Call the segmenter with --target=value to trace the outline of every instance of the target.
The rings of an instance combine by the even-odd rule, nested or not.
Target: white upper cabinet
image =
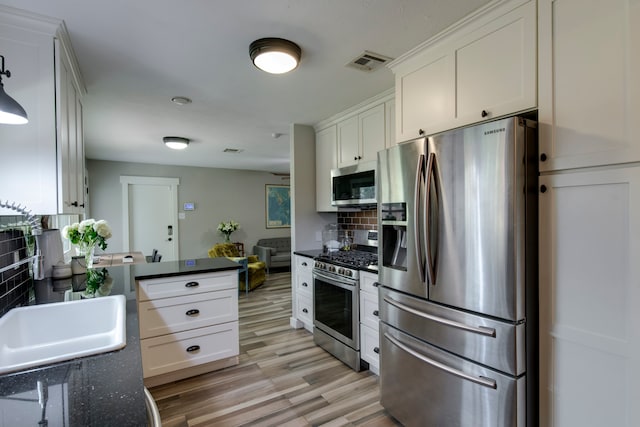
[[[337,123],[337,167],[342,167],[352,165],[357,163],[359,154],[359,141],[358,118],[356,115]]]
[[[539,84],[540,98],[539,117],[540,139],[541,171],[547,171],[636,161],[640,161],[640,145],[636,129],[640,112],[640,2],[636,0],[613,0],[604,2],[595,0],[539,0]]]
[[[335,124],[316,132],[316,211],[323,212],[335,211],[338,209],[331,205],[331,169],[336,168],[336,155],[337,127]]]
[[[534,0],[493,2],[390,64],[396,76],[396,135],[398,142],[470,124],[535,108],[537,104],[536,67],[536,5]]]
[[[337,122],[337,163],[338,167],[342,167],[354,165],[359,162],[374,161],[377,159],[377,152],[386,148],[386,134],[385,103],[380,103],[358,114]]]
[[[35,214],[80,213],[84,211],[84,154],[81,98],[84,88],[64,25],[61,21],[39,17],[30,17],[27,13],[14,14],[14,10],[0,6],[0,52],[5,58],[5,65],[12,73],[11,78],[3,78],[4,89],[25,108],[30,122],[24,125],[0,125],[0,149],[3,159],[3,166],[0,170],[0,181],[4,183],[0,196],[4,200],[13,201],[25,206]],[[13,214],[12,211],[0,209],[0,214]]]

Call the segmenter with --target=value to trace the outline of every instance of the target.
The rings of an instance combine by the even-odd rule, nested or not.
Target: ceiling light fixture
[[[192,101],[190,98],[182,96],[178,96],[171,98],[171,101],[176,104],[179,105],[186,105],[192,103]]]
[[[4,90],[2,82],[2,76],[4,75],[8,78],[10,78],[11,74],[9,70],[5,70],[4,60],[5,61],[4,56],[0,55],[1,60],[0,79],[0,123],[9,124],[24,124],[28,123],[28,117],[23,107],[15,100],[7,94]]]
[[[163,137],[163,141],[167,147],[176,150],[181,150],[186,149],[190,141],[188,138],[173,136],[167,136]]]
[[[250,48],[250,56],[252,61],[256,67],[264,71],[274,74],[281,74],[286,73],[294,69],[298,66],[301,55],[301,48],[296,44],[288,40],[277,38],[262,38],[251,43]]]

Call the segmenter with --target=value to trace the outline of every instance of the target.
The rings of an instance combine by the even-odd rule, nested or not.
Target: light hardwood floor
[[[158,405],[164,427],[207,426],[399,426],[385,412],[379,403],[378,377],[367,371],[356,373],[326,352],[314,345],[312,335],[304,329],[294,330],[288,325],[291,312],[291,273],[271,273],[264,285],[250,293],[247,298],[243,292],[239,298],[240,330],[240,362],[237,366],[150,389]]]

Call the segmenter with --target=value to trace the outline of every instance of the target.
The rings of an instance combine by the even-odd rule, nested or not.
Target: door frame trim
[[[121,175],[120,182],[122,186],[122,204],[123,244],[123,248],[126,252],[130,250],[129,210],[129,185],[146,185],[171,186],[172,200],[172,204],[175,208],[172,211],[172,222],[176,225],[174,229],[173,240],[174,252],[176,260],[180,260],[179,249],[178,205],[178,199],[177,192],[180,182],[180,178],[156,177],[134,176]]]

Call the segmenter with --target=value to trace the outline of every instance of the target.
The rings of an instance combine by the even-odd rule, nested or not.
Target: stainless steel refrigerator
[[[406,426],[473,426],[508,427],[537,425],[538,364],[537,195],[537,122],[521,117],[511,117],[405,142],[378,154],[378,208],[379,234],[380,372],[381,402],[391,415]]]

